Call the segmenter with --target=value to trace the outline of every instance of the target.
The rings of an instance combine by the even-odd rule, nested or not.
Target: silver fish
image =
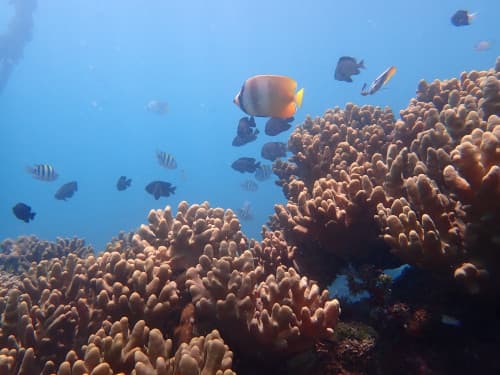
[[[270,178],[270,177],[272,173],[272,169],[271,165],[267,164],[262,164],[257,167],[254,177],[259,181],[264,181]]]
[[[34,178],[44,181],[53,181],[57,179],[58,175],[55,170],[51,165],[47,164],[38,164],[31,167],[26,167],[26,171],[31,174]]]
[[[388,68],[377,77],[369,86],[365,83],[362,88],[361,93],[361,95],[365,96],[368,95],[372,95],[378,91],[380,90],[380,88],[388,82],[396,72],[396,67],[392,66]]]
[[[253,218],[253,216],[251,212],[251,206],[250,202],[246,201],[245,201],[242,206],[241,208],[237,209],[237,213],[240,219],[244,220],[245,221],[252,220]]]
[[[254,192],[258,190],[258,185],[255,181],[251,180],[244,180],[240,185],[244,191]]]
[[[167,114],[169,109],[168,103],[166,101],[156,100],[150,100],[146,106],[146,109],[150,112],[152,112],[161,115]]]

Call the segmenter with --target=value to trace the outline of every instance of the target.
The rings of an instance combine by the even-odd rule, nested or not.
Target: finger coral
[[[127,317],[124,317],[112,324],[108,321],[104,321],[101,328],[89,338],[88,344],[82,347],[83,355],[80,359],[75,351],[68,352],[66,359],[59,367],[56,375],[71,375],[87,373],[96,374],[113,374],[124,373],[136,375],[148,374],[155,375],[195,375],[201,373],[209,375],[232,375],[236,374],[231,370],[232,362],[232,354],[216,330],[204,336],[193,338],[189,344],[183,344],[174,352],[172,339],[164,339],[163,335],[159,329],[150,329],[142,320],[137,322],[131,329]]]
[[[358,107],[349,103],[345,109],[328,110],[321,118],[308,118],[290,135],[289,148],[294,154],[287,162],[275,162],[273,167],[289,203],[277,206],[268,226],[275,232],[282,232],[290,248],[293,260],[304,274],[320,280],[328,280],[328,276],[307,265],[308,260],[317,265],[316,259],[329,260],[330,280],[344,263],[355,263],[361,258],[373,257],[377,238],[382,238],[387,246],[376,247],[380,254],[389,250],[403,262],[452,276],[454,271],[458,279],[477,277],[468,290],[479,291],[479,278],[484,286],[486,275],[497,275],[499,246],[499,158],[498,127],[500,111],[499,74],[496,70],[463,72],[459,79],[419,83],[416,98],[411,100],[408,107],[400,111],[400,119],[393,120],[390,111],[372,107]],[[477,272],[461,272],[464,264],[473,264]],[[390,258],[380,255],[381,262],[391,262]],[[491,286],[499,284],[500,278],[496,277]]]
[[[276,274],[265,275],[261,266],[255,266],[253,254],[248,250],[238,257],[224,257],[216,259],[203,255],[198,266],[189,269],[187,273],[187,284],[197,310],[197,330],[203,330],[207,322],[218,322],[217,328],[229,343],[241,353],[249,353],[253,356],[256,347],[260,353],[275,353],[282,356],[291,354],[309,347],[318,339],[330,336],[339,317],[340,311],[338,300],[330,300],[327,290],[321,291],[316,284],[299,275],[293,268],[278,267]]]

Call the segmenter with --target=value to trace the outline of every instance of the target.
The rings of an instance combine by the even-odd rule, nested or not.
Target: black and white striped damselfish
[[[262,164],[257,167],[254,177],[259,181],[264,181],[270,178],[272,173],[272,167],[268,164]]]
[[[38,164],[31,167],[26,167],[26,171],[31,174],[34,178],[44,181],[53,181],[57,179],[58,175],[55,170],[51,165],[47,164]]]
[[[163,151],[157,151],[157,158],[160,165],[168,169],[173,169],[177,168],[177,163],[174,157],[171,155]]]

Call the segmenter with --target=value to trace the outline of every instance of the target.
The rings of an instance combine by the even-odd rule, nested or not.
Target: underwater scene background
[[[314,117],[335,106],[343,107],[346,102],[390,106],[396,112],[407,105],[419,80],[454,77],[464,70],[490,68],[498,52],[495,30],[495,6],[491,1],[475,2],[479,21],[468,28],[455,28],[448,20],[457,5],[454,1],[442,2],[438,8],[431,2],[398,3],[320,2],[312,6],[299,2],[193,2],[189,3],[154,1],[145,5],[139,2],[39,2],[33,12],[33,34],[2,93],[0,102],[2,130],[0,153],[3,162],[0,238],[32,233],[44,238],[78,235],[99,250],[120,230],[132,230],[139,225],[150,208],[176,204],[183,200],[193,203],[207,200],[214,206],[237,209],[249,200],[254,220],[241,222],[246,234],[257,238],[275,203],[285,201],[282,192],[269,180],[259,185],[258,191],[249,193],[241,189],[240,183],[251,176],[240,174],[229,167],[240,155],[260,159],[260,148],[267,141],[285,141],[292,130],[272,138],[263,134],[265,119],[256,119],[261,133],[256,142],[239,147],[231,146],[238,122],[244,113],[231,102],[246,78],[258,74],[278,74],[293,77],[305,91],[303,105],[292,124],[298,124],[309,114]],[[367,67],[351,84],[334,80],[333,75],[338,58],[345,54],[364,60]],[[398,68],[397,75],[385,89],[370,97],[359,96],[363,82],[370,82],[390,64]],[[176,195],[156,201],[143,190],[147,183],[157,179],[169,181],[177,186]],[[35,180],[25,172],[26,165],[52,164],[60,176],[56,182],[48,183]],[[27,225],[10,214],[12,207],[18,201],[27,202],[37,214],[36,219]],[[57,201],[52,197],[61,183],[77,180],[80,189],[69,201]],[[164,170],[156,161],[155,153],[159,148],[177,158],[178,168],[172,171]],[[145,110],[149,100],[166,100],[169,106],[168,115],[158,116]],[[14,7],[3,0],[0,15],[2,30],[6,30]],[[120,174],[133,178],[132,187],[124,192],[116,191],[115,184]],[[481,40],[491,40],[491,50],[478,52],[472,47]]]
[[[497,24],[500,5],[493,1],[417,1],[317,1],[312,3],[293,1],[73,1],[0,0],[0,242],[0,374],[236,374],[389,374],[500,373],[495,354],[498,349],[500,218],[500,53]],[[256,116],[257,139],[239,147],[232,145],[241,118],[248,115],[232,102],[248,78],[264,73],[291,77],[304,92],[303,102],[294,115],[291,128],[273,137],[264,133],[267,118]],[[249,157],[274,169],[269,180],[238,172],[231,164],[240,157]],[[335,79],[341,57],[364,63],[348,82]],[[287,156],[269,162],[260,155],[265,142],[285,142]],[[364,83],[369,87],[390,66],[395,71],[373,95],[361,95]],[[168,193],[155,199],[151,181],[170,182]],[[76,180],[78,187],[62,199],[61,185]],[[130,187],[116,188],[120,175],[131,179]],[[54,168],[57,178],[43,176]]]

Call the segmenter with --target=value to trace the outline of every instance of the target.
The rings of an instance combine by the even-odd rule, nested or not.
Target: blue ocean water
[[[300,124],[307,115],[318,116],[329,108],[350,102],[392,107],[396,116],[414,95],[418,81],[455,77],[465,70],[490,68],[500,51],[497,22],[500,4],[493,1],[425,1],[412,2],[390,1],[244,1],[131,1],[60,0],[39,1],[33,13],[32,39],[24,47],[23,55],[15,65],[0,95],[0,239],[32,233],[44,239],[75,235],[84,238],[99,251],[119,230],[132,230],[145,222],[149,210],[170,205],[175,209],[180,201],[187,200],[191,204],[209,201],[211,205],[236,210],[248,201],[252,206],[253,220],[242,221],[244,233],[256,239],[276,203],[286,202],[284,195],[271,179],[260,184],[257,192],[241,190],[240,183],[253,176],[239,173],[230,168],[232,162],[243,155],[260,159],[260,148],[267,141],[286,141],[293,128],[273,138],[264,134],[265,119],[257,118],[258,140],[241,147],[231,147],[238,120],[245,114],[231,102],[245,79],[256,74],[278,74],[292,76],[305,91],[303,106],[296,114],[294,125]],[[338,57],[346,55],[365,60],[366,68],[350,83],[335,81],[333,74]],[[360,92],[363,82],[369,83],[390,64],[397,67],[397,73],[384,89],[372,96],[362,97]],[[156,201],[143,190],[146,184],[156,179],[169,181],[178,187],[175,195]],[[37,181],[25,172],[25,166],[40,163],[52,164],[61,176],[54,182]],[[450,24],[450,16],[458,9],[466,9],[479,14],[470,26],[457,28]],[[7,31],[15,13],[13,2],[0,0],[0,36]],[[18,202],[28,203],[37,214],[34,221],[25,224],[12,214],[12,207]],[[80,189],[67,202],[54,199],[54,192],[64,183],[77,179]],[[179,167],[174,170],[163,169],[156,161],[155,150],[164,150],[175,156]],[[166,100],[170,106],[168,114],[161,116],[147,111],[145,107],[151,99]],[[121,174],[133,178],[131,189],[119,193],[114,185]],[[477,52],[473,47],[478,41],[490,41],[491,49]]]

